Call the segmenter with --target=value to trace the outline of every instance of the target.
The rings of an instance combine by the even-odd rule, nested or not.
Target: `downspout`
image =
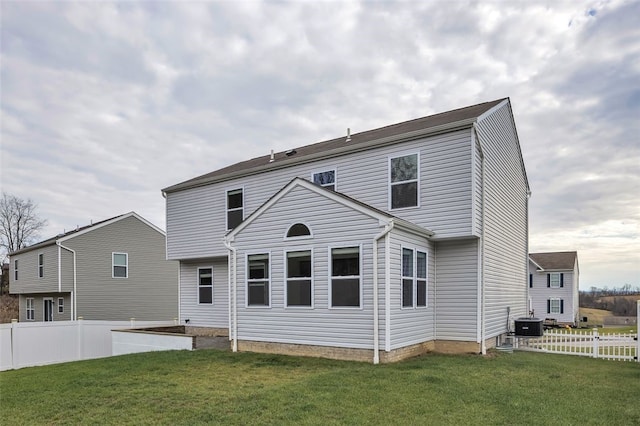
[[[71,315],[71,320],[74,321],[76,320],[77,308],[77,270],[76,253],[74,250],[63,245],[58,241],[56,241],[57,247],[67,250],[71,252],[73,256],[73,292],[71,298],[71,306],[72,310]],[[59,267],[58,271],[59,275],[59,286],[61,291],[61,278],[62,280],[61,271],[61,263],[60,250],[59,253]]]
[[[233,299],[233,323],[230,329],[233,338],[232,349],[233,353],[238,351],[237,331],[238,330],[237,319],[237,282],[236,259],[236,248],[232,246],[230,241],[225,238],[223,240],[225,246],[230,252],[231,261],[229,264],[229,292],[234,294],[228,299]],[[229,310],[231,315],[231,307],[230,305]]]
[[[379,312],[378,289],[378,240],[387,235],[394,227],[394,223],[392,219],[387,224],[383,230],[373,238],[373,315],[373,343],[374,349],[373,364],[379,364]],[[389,312],[385,311],[385,316],[389,317]],[[386,260],[387,253],[385,253],[385,258]]]
[[[480,244],[481,267],[479,284],[480,288],[480,318],[481,324],[480,331],[481,351],[482,355],[486,355],[486,341],[485,337],[486,333],[485,308],[485,287],[484,283],[485,265],[485,244],[484,246],[486,224],[485,223],[485,158],[478,132],[476,123],[473,124],[474,135],[480,151],[481,169],[481,210],[482,226]]]

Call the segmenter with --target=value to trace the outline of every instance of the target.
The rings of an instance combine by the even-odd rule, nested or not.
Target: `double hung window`
[[[35,320],[35,319],[34,298],[26,298],[26,320],[30,321]]]
[[[211,267],[204,267],[202,268],[198,268],[198,304],[213,304],[213,273]]]
[[[18,279],[18,259],[14,260],[14,280],[17,281]]]
[[[548,274],[548,287],[555,288],[559,288],[563,287],[563,274],[561,273],[552,273]]]
[[[112,253],[112,278],[128,278],[128,253]]]
[[[287,265],[287,283],[286,281],[287,306],[312,306],[312,254],[310,250],[305,251],[294,251],[286,253]]]
[[[423,307],[427,306],[427,252],[416,250],[408,248],[402,248],[402,307],[408,308],[415,307]]]
[[[563,300],[558,298],[551,298],[553,299],[548,299],[547,304],[547,313],[556,314],[563,314]]]
[[[44,253],[43,255],[42,253],[38,255],[38,276],[39,278],[43,278],[44,276]]]
[[[330,286],[331,296],[331,307],[361,307],[361,296],[360,246],[352,247],[334,248],[330,249],[331,267],[331,282]]]
[[[390,209],[397,209],[418,206],[419,198],[419,155],[417,153],[398,157],[389,158]]]
[[[64,298],[58,298],[58,313],[64,313]]]
[[[247,256],[247,306],[270,306],[270,281],[269,254],[253,254]]]
[[[244,208],[243,189],[237,189],[233,190],[227,191],[227,230],[232,230],[242,222],[244,218]]]

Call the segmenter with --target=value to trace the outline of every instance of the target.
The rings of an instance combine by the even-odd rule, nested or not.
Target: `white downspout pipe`
[[[482,226],[480,244],[481,261],[480,282],[480,311],[481,325],[480,329],[481,353],[485,356],[487,350],[485,337],[486,333],[485,302],[485,285],[484,281],[485,273],[485,231],[486,227],[485,218],[485,157],[478,133],[476,123],[472,123],[476,141],[480,150],[481,170],[481,212]]]
[[[232,333],[233,340],[232,347],[232,352],[238,352],[238,347],[237,332],[238,328],[237,319],[237,282],[236,259],[236,248],[232,246],[230,241],[225,238],[223,241],[226,248],[229,250],[231,258],[229,264],[229,291],[234,295],[229,299],[233,301],[233,316]]]
[[[390,221],[380,233],[373,238],[373,334],[374,332],[373,341],[374,349],[373,364],[379,364],[380,361],[379,356],[379,313],[378,290],[378,241],[389,233],[394,227],[394,222]],[[385,316],[389,316],[389,312],[385,312]]]
[[[71,306],[72,310],[71,315],[71,320],[74,321],[76,320],[77,310],[77,270],[76,253],[74,250],[63,245],[58,241],[56,241],[57,247],[67,250],[72,253],[73,257],[73,292],[71,296]],[[61,291],[61,281],[62,277],[61,272],[61,257],[59,251],[59,266],[58,270],[59,276],[59,286]]]

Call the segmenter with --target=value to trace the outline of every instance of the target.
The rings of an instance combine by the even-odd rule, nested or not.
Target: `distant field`
[[[597,309],[580,307],[579,310],[579,314],[580,318],[587,317],[588,319],[586,326],[593,326],[602,325],[605,317],[612,316],[611,312],[606,310]],[[581,326],[585,326],[586,324],[581,322]]]
[[[607,301],[611,301],[616,298],[628,299],[634,301],[640,300],[640,294],[635,294],[637,295],[629,295],[609,296],[605,296],[598,298],[598,300],[603,302]]]

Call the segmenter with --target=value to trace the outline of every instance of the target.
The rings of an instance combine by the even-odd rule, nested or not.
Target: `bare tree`
[[[0,261],[3,261],[9,253],[16,251],[25,247],[33,241],[37,236],[39,230],[46,226],[47,221],[39,217],[36,211],[37,205],[30,199],[25,200],[10,194],[3,192],[0,201]]]

